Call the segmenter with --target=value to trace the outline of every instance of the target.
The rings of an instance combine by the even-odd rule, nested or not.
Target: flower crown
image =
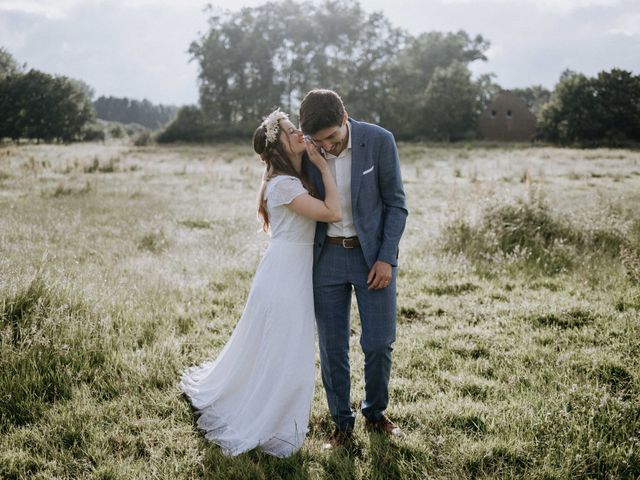
[[[277,141],[280,128],[279,127],[279,120],[288,120],[288,115],[282,111],[278,108],[267,116],[263,121],[262,126],[265,127],[266,131],[265,147],[267,147],[271,144],[273,144]]]

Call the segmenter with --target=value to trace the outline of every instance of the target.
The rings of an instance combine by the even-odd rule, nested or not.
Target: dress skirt
[[[313,257],[312,244],[294,243],[273,239],[258,266],[243,313],[226,345],[215,360],[190,368],[183,373],[179,387],[187,396],[199,415],[197,423],[207,439],[221,446],[226,455],[235,455],[256,448],[274,456],[285,457],[299,451],[307,432],[315,381],[314,350],[314,315],[312,277]]]

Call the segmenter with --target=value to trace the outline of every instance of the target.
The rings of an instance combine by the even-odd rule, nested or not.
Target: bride
[[[179,387],[199,414],[198,425],[207,439],[221,446],[226,455],[235,455],[256,448],[274,456],[283,457],[291,455],[300,449],[307,432],[315,379],[314,358],[314,311],[312,282],[313,246],[316,221],[329,222],[339,221],[342,215],[335,181],[326,161],[314,145],[305,140],[301,131],[278,109],[270,114],[254,132],[253,147],[267,166],[259,194],[258,213],[265,231],[270,233],[270,243],[256,271],[243,313],[227,343],[214,361],[192,367],[184,372]],[[311,188],[301,169],[304,154],[321,171],[325,192],[324,201],[313,197]]]

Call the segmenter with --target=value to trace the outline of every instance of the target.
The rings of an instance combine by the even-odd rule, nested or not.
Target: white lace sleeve
[[[272,207],[289,204],[298,196],[307,192],[299,179],[291,176],[279,176],[274,178],[270,181],[266,191],[266,197],[268,205]]]

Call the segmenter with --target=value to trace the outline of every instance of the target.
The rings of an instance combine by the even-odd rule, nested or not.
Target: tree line
[[[55,76],[33,69],[26,71],[25,65],[19,65],[12,55],[4,48],[0,48],[0,139],[9,138],[15,141],[22,139],[33,139],[48,142],[57,141],[66,142],[86,140],[103,140],[107,134],[114,136],[122,136],[126,130],[113,126],[96,124],[96,119],[127,124],[138,124],[138,130],[143,127],[154,130],[162,127],[172,120],[178,107],[151,104],[148,100],[139,101],[126,98],[108,97],[103,96],[92,102],[95,91],[83,81],[63,76]]]
[[[164,126],[173,120],[179,107],[162,105],[156,105],[145,99],[141,101],[133,99],[110,96],[100,96],[93,103],[97,118],[104,120],[128,124],[135,123],[143,126],[151,130],[155,130]]]
[[[426,32],[415,36],[395,27],[380,13],[366,13],[356,0],[326,0],[322,3],[282,0],[232,12],[209,10],[209,29],[188,50],[199,65],[199,105],[184,107],[177,112],[176,119],[159,135],[158,141],[206,141],[249,136],[264,115],[278,105],[295,116],[301,97],[311,88],[326,87],[340,92],[351,116],[379,124],[392,131],[400,139],[456,140],[477,138],[477,118],[500,88],[491,73],[472,78],[471,63],[485,61],[490,42],[480,35],[472,36],[463,30],[454,33]],[[538,118],[540,134],[549,141],[559,143],[612,144],[639,141],[638,101],[624,103],[624,98],[637,99],[640,92],[638,76],[621,70],[614,70],[590,79],[583,75],[563,73],[553,93],[540,85],[512,90]]]

